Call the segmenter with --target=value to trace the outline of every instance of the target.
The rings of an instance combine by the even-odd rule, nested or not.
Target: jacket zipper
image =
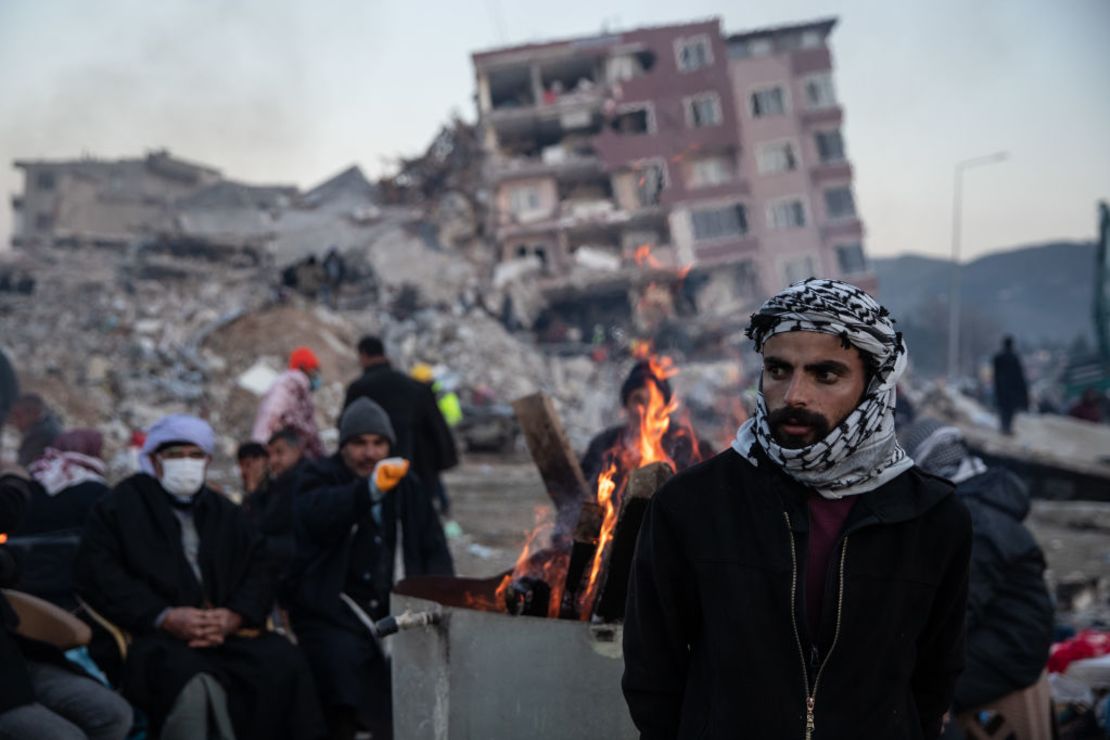
[[[806,711],[805,740],[812,740],[815,729],[815,700],[821,676],[829,658],[833,652],[838,641],[842,621],[844,574],[848,536],[842,540],[838,579],[838,591],[836,625],[833,640],[818,668],[812,688],[810,688],[805,652],[802,645],[796,619],[797,563],[795,541],[788,511],[784,513],[789,534],[792,568],[791,591],[791,620],[802,666],[802,670],[806,691]],[[815,645],[812,652],[812,659],[818,655]]]

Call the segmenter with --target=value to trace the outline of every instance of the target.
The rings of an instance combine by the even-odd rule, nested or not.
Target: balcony
[[[803,110],[799,116],[801,123],[806,126],[839,126],[843,121],[843,109],[838,105],[825,108],[807,110]]]
[[[833,181],[842,181],[851,179],[853,172],[851,164],[845,160],[840,160],[821,163],[814,167],[810,173],[811,181],[816,185]]]
[[[576,178],[603,175],[604,170],[600,159],[594,155],[586,155],[574,152],[569,152],[563,147],[556,145],[545,148],[539,156],[533,157],[493,155],[486,166],[485,177],[491,183],[496,184],[510,180],[544,176],[554,176],[558,178]]]
[[[849,239],[862,239],[864,234],[863,224],[858,217],[852,217],[824,223],[820,227],[820,232],[824,240],[851,238]]]

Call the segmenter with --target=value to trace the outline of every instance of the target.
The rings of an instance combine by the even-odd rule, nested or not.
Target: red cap
[[[290,356],[289,369],[298,369],[306,372],[319,369],[320,364],[316,356],[310,348],[302,346],[294,349]]]

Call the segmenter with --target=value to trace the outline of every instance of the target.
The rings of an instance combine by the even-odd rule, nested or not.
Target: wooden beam
[[[560,419],[551,399],[541,392],[514,400],[512,406],[522,430],[531,456],[562,519],[565,510],[572,509],[571,523],[576,521],[581,504],[587,497],[587,484],[577,459],[571,447]]]

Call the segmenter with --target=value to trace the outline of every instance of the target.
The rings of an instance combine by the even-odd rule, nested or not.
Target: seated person
[[[620,397],[626,423],[603,430],[593,438],[580,462],[583,473],[591,491],[596,487],[595,481],[612,459],[619,465],[616,477],[618,491],[623,477],[639,466],[638,440],[641,433],[641,425],[650,400],[649,384],[654,385],[666,404],[672,399],[672,390],[668,380],[656,376],[648,361],[640,361],[633,366],[620,389]],[[677,470],[682,470],[713,455],[713,451],[706,442],[692,438],[686,430],[672,423],[662,438],[663,449],[674,460]]]
[[[96,429],[72,429],[61,433],[29,468],[32,479],[28,514],[8,542],[19,563],[21,590],[49,601],[68,611],[77,609],[72,577],[73,564],[81,532],[89,513],[97,501],[109,492],[105,479],[106,467],[101,457],[103,437]]]
[[[27,639],[16,634],[19,620],[4,596],[0,593],[0,740],[23,740],[27,738],[41,738],[45,740],[122,740],[129,732],[132,722],[132,712],[128,703],[112,691],[85,675],[52,646]],[[0,469],[0,534],[16,530],[25,513],[31,494],[31,481],[19,469]],[[0,546],[0,587],[14,586],[15,567],[11,556]]]
[[[973,533],[967,616],[966,665],[955,686],[954,709],[956,713],[979,707],[1036,683],[1045,668],[1053,635],[1054,607],[1044,580],[1045,560],[1042,552],[1028,529],[1022,523],[1031,508],[1027,487],[1012,473],[1001,467],[988,468],[981,459],[971,454],[960,430],[924,416],[899,434],[901,444],[921,469],[956,483],[956,494],[971,513]],[[956,732],[955,723],[949,723],[950,732]]]
[[[323,723],[310,674],[302,656],[285,638],[261,630],[274,600],[274,584],[256,533],[239,507],[204,484],[215,437],[207,422],[188,415],[170,415],[153,424],[143,448],[143,471],[126,479],[97,504],[86,526],[74,574],[79,595],[99,613],[132,635],[121,682],[124,696],[147,713],[161,740],[184,738],[317,738],[323,734]]]
[[[396,439],[389,417],[379,405],[364,396],[350,403],[340,421],[339,451],[330,457],[308,463],[301,475],[294,499],[297,553],[293,571],[293,596],[289,609],[295,634],[311,663],[333,738],[352,737],[359,723],[371,730],[375,740],[391,736],[389,666],[371,634],[339,595],[347,594],[369,618],[376,620],[386,617],[395,575],[453,574],[453,567],[444,534],[429,498],[411,474],[407,474],[407,461],[389,457]]]

